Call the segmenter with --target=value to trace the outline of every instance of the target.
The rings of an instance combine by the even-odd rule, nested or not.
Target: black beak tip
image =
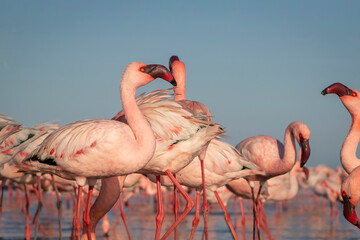
[[[175,79],[173,78],[170,82],[175,88],[177,85],[177,83]]]
[[[326,95],[327,93],[327,89],[324,89],[321,93],[322,95]]]

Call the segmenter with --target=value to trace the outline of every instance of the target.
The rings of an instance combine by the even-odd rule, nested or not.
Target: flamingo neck
[[[295,141],[293,133],[291,128],[288,127],[285,132],[284,139],[284,154],[282,159],[278,163],[277,172],[281,174],[277,175],[280,175],[290,171],[293,167],[296,161],[296,152]]]
[[[99,195],[96,199],[90,210],[90,215],[91,223],[90,228],[92,233],[95,233],[96,226],[100,219],[108,212],[109,212],[118,200],[123,187],[126,176],[121,176],[119,177],[111,177],[102,179],[102,184]]]
[[[357,146],[358,146],[360,139],[360,117],[356,115],[352,115],[352,123],[348,134],[342,146],[341,152],[340,154],[341,162],[346,172],[350,174],[353,170],[355,168],[360,165],[360,160],[356,155]]]
[[[120,87],[121,97],[123,108],[127,122],[133,133],[137,144],[143,156],[152,156],[155,150],[155,139],[154,134],[150,125],[141,111],[138,106],[135,99],[136,91],[137,87],[130,85],[125,81],[122,81]]]
[[[174,100],[177,101],[185,100],[186,98],[186,73],[185,64],[181,62],[176,62],[173,67],[173,75],[176,80],[178,86],[174,87],[174,94],[175,92]]]

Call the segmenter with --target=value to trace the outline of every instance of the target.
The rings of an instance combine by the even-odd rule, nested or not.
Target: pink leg
[[[156,219],[156,228],[155,239],[157,240],[160,238],[161,228],[161,227],[164,217],[163,203],[162,196],[160,178],[160,176],[156,176],[157,187],[158,205],[158,213]]]
[[[162,238],[162,239],[166,239],[170,234],[175,227],[180,223],[191,210],[194,206],[194,202],[193,201],[186,192],[177,181],[169,170],[167,169],[165,172],[172,182],[175,184],[179,191],[182,196],[187,200],[187,203],[186,207],[183,212],[177,220],[164,235]]]
[[[233,226],[231,222],[230,214],[229,214],[220,197],[219,196],[218,192],[216,191],[214,191],[214,193],[221,207],[224,212],[224,215],[226,223],[227,223],[230,230],[234,239],[237,240],[237,236]]]
[[[196,202],[195,217],[192,224],[192,230],[190,238],[192,240],[194,236],[196,229],[198,225],[200,216],[199,217],[200,213],[200,191],[197,191],[196,196]]]
[[[37,237],[37,233],[39,225],[38,223],[39,221],[41,211],[43,204],[41,188],[41,181],[40,176],[37,176],[37,184],[38,189],[36,190],[35,186],[34,189],[34,190],[38,198],[38,205],[37,209],[33,218],[33,220],[32,224],[30,228],[30,235],[32,232],[32,228],[33,230],[34,225],[36,225],[35,230],[34,236],[35,240]]]
[[[3,195],[5,187],[4,182],[4,180],[1,185],[1,189],[0,204],[0,224],[1,222],[1,215],[2,211],[3,199]]]
[[[242,226],[243,240],[245,240],[245,215],[243,206],[243,202],[241,198],[239,198],[240,205],[242,218]]]
[[[173,198],[174,204],[174,212],[175,222],[177,221],[178,215],[179,206],[177,193],[177,189],[175,185],[174,186],[174,200]],[[174,231],[174,239],[176,240],[177,238],[177,228],[175,228]],[[175,175],[174,173],[174,177],[176,177]]]
[[[120,193],[119,200],[120,212],[122,219],[124,223],[124,225],[126,229],[129,239],[131,240],[131,237],[128,227],[125,217],[124,211],[123,208],[122,197],[122,193]]]
[[[58,217],[59,229],[59,239],[61,240],[62,238],[62,223],[61,218],[62,220],[62,203],[59,191],[58,190],[57,186],[55,182],[54,176],[52,175],[51,174],[52,180],[52,181],[56,196],[57,200]]]
[[[200,153],[199,159],[200,159],[202,175],[203,193],[203,203],[202,208],[204,220],[204,225],[205,239],[208,240],[208,222],[209,210],[208,203],[206,195],[206,189],[205,178],[204,161],[203,159],[205,158],[206,150],[206,148],[201,155]]]
[[[89,186],[88,195],[85,211],[83,218],[83,222],[85,226],[86,227],[88,240],[89,240],[93,239],[91,237],[90,222],[91,224],[90,215],[90,210],[92,194],[94,186]]]
[[[25,233],[25,238],[26,240],[30,240],[31,236],[31,233],[29,229],[29,217],[30,219],[29,212],[29,204],[30,206],[28,195],[27,188],[26,184],[24,184],[25,200],[25,212],[26,216]]]
[[[76,205],[76,210],[74,222],[75,233],[75,237],[76,239],[80,239],[81,230],[80,215],[81,200],[82,190],[82,186],[78,186],[77,196]]]
[[[259,206],[259,216],[262,216],[262,219],[264,223],[265,224],[261,225],[261,226],[267,234],[269,239],[271,240],[275,240],[274,239],[270,233],[267,222],[266,215],[264,211],[264,203],[260,203]],[[259,221],[260,223],[260,220]]]
[[[332,205],[334,205],[334,209],[336,221],[336,226],[340,225],[339,224],[339,217],[337,208],[336,203],[336,202]]]
[[[238,224],[237,215],[237,196],[234,196],[234,202],[233,200],[234,204],[233,202],[234,206],[234,216],[235,220],[234,229],[236,230]]]
[[[253,187],[251,187],[252,196],[253,204],[253,240],[257,239],[256,238],[256,233],[257,219],[256,215],[258,214],[256,214],[257,208],[256,201]]]
[[[8,187],[8,199],[12,198],[13,196],[13,188],[11,184],[9,184]]]
[[[120,223],[120,218],[117,211],[116,204],[115,206],[114,204],[113,209],[114,212],[118,223]]]

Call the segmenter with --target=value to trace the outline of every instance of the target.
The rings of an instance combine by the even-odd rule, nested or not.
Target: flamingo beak
[[[350,89],[344,85],[340,83],[335,83],[326,88],[321,92],[322,95],[331,94],[336,94],[340,97],[345,96],[352,96],[357,93],[354,92]]]
[[[305,166],[303,166],[302,169],[305,175],[306,179],[307,181],[309,177],[309,169]]]
[[[301,136],[300,139],[301,155],[300,163],[300,167],[303,167],[306,163],[310,155],[310,150],[309,139],[306,139]]]
[[[165,66],[157,64],[152,64],[148,65],[145,65],[147,66],[140,68],[142,69],[141,71],[148,74],[154,78],[161,78],[167,81],[173,85],[173,86],[177,86],[177,84],[172,74],[171,73]]]
[[[347,220],[348,221],[359,228],[360,228],[360,222],[356,214],[355,210],[355,206],[354,204],[350,202],[349,197],[345,195],[343,195],[344,202],[343,209],[343,214],[344,216]]]

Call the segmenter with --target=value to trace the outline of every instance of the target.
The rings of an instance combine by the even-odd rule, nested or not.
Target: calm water
[[[336,224],[335,219],[331,224],[330,217],[329,203],[322,207],[321,200],[317,209],[313,203],[302,204],[301,197],[298,195],[297,199],[289,201],[287,209],[280,213],[275,212],[275,204],[268,202],[265,206],[270,232],[275,239],[299,239],[359,239],[359,230],[347,222],[342,215],[342,208],[341,203],[336,204],[339,211],[339,224]],[[137,199],[133,197],[129,207],[125,207],[125,212],[133,239],[154,239],[155,231],[155,216],[152,198],[150,198],[144,202],[139,198]],[[25,217],[21,210],[21,199],[16,199],[14,195],[10,200],[5,192],[3,212],[0,228],[0,239],[24,239]],[[50,204],[52,198],[51,194],[45,194],[44,200],[45,206],[43,209],[40,220],[43,231],[39,231],[38,239],[58,239],[57,211],[56,207],[52,208]],[[232,239],[231,235],[225,222],[222,210],[217,204],[212,204],[209,222],[209,233],[210,239]],[[97,235],[98,239],[128,239],[122,221],[118,222],[114,211],[109,212],[110,230],[108,238],[104,238],[100,222],[97,231]],[[63,201],[63,224],[62,229],[64,239],[69,239],[71,230],[72,206]],[[193,210],[180,225],[178,228],[178,239],[188,239],[191,231],[192,223],[194,216]],[[252,213],[250,202],[245,201],[246,229],[246,239],[252,239]],[[162,229],[164,234],[172,223],[173,217],[170,204],[168,205]],[[238,205],[237,224],[236,229],[239,239],[242,239],[242,234],[241,217]],[[235,216],[233,198],[228,203],[228,210],[234,224]],[[202,239],[203,224],[201,215],[201,219],[194,239]],[[33,200],[30,211],[33,216],[37,205],[36,200]],[[262,231],[262,239],[268,239],[267,235]],[[173,234],[168,238],[173,240]]]

